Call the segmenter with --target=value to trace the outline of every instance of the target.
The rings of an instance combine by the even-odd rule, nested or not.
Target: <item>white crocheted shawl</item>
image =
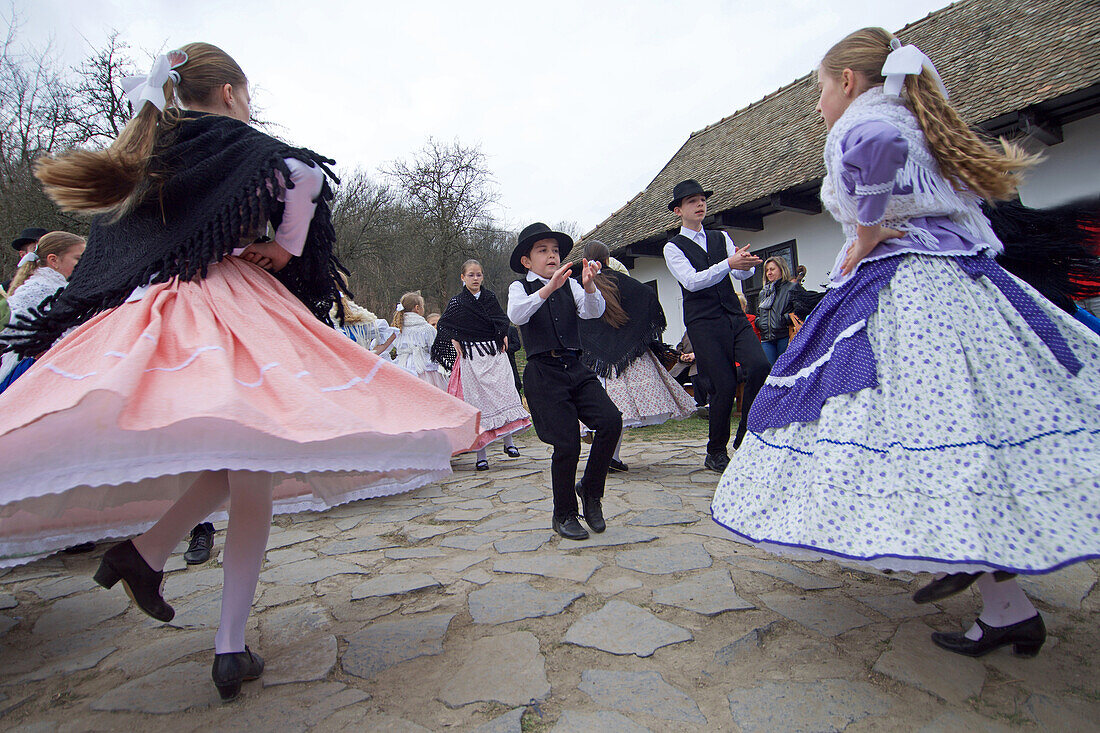
[[[902,99],[885,95],[881,87],[876,86],[858,96],[835,123],[827,136],[824,158],[827,173],[822,183],[821,198],[824,205],[842,226],[848,242],[855,238],[858,219],[856,195],[848,193],[839,176],[842,170],[842,143],[849,131],[860,124],[874,120],[884,121],[896,127],[908,144],[908,155],[905,163],[891,182],[857,188],[857,193],[872,194],[892,191],[895,185],[912,188],[912,194],[895,194],[890,198],[881,225],[905,232],[918,245],[935,251],[938,241],[929,231],[909,223],[910,218],[946,216],[969,232],[976,241],[986,243],[997,253],[1003,252],[1003,247],[980,208],[980,197],[969,191],[959,191],[942,174],[916,118]]]

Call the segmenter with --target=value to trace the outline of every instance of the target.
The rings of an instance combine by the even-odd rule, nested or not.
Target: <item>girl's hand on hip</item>
[[[880,225],[869,226],[857,225],[857,238],[850,243],[847,254],[843,262],[841,272],[845,276],[851,273],[855,268],[877,245],[886,240],[899,238],[904,235],[901,231],[884,227]]]

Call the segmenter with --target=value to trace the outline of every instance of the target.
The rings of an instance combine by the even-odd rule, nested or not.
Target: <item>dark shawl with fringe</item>
[[[580,319],[579,326],[582,349],[581,360],[598,375],[604,378],[618,376],[636,359],[650,349],[653,343],[658,341],[667,324],[664,312],[653,289],[626,275],[615,271],[606,270],[601,273],[612,279],[618,287],[620,303],[630,320],[620,328],[615,328],[602,319]]]
[[[995,258],[1001,266],[1029,284],[1061,309],[1071,314],[1076,312],[1075,300],[1100,296],[1100,199],[1091,199],[1048,209],[1033,209],[1014,201],[995,205],[983,204],[983,210],[1006,250]]]
[[[269,222],[277,228],[285,206],[275,198],[281,189],[274,173],[280,172],[287,187],[293,187],[286,157],[322,168],[326,176],[302,254],[274,275],[321,320],[329,324],[329,312],[335,303],[342,318],[340,272],[346,273],[334,254],[335,234],[331,222],[329,177],[338,182],[328,165],[335,162],[304,148],[295,148],[230,117],[184,111],[177,125],[160,134],[149,164],[149,193],[130,211],[115,221],[103,215],[94,219],[84,253],[65,289],[48,299],[27,319],[13,327],[26,333],[10,338],[10,348],[23,355],[35,356],[45,351],[68,329],[124,302],[137,286],[206,276],[208,267],[263,232]]]
[[[452,369],[457,356],[451,340],[459,342],[465,354],[494,355],[502,349],[504,340],[508,333],[510,322],[492,291],[482,287],[479,298],[475,296],[464,286],[459,293],[451,299],[436,326],[437,336],[431,350],[432,360],[448,369]]]

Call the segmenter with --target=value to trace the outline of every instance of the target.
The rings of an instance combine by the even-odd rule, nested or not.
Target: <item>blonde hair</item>
[[[85,239],[77,235],[62,231],[54,231],[46,234],[41,237],[33,250],[38,258],[28,262],[18,268],[9,286],[8,295],[12,294],[31,276],[41,267],[46,266],[46,259],[50,254],[62,257],[74,248],[85,244]]]
[[[484,271],[482,264],[476,259],[469,259],[462,263],[461,270],[461,274],[465,275],[470,267],[476,265]]]
[[[762,273],[764,274],[765,283],[767,282],[766,277],[766,273],[767,265],[774,262],[780,270],[780,277],[775,282],[790,281],[793,277],[788,263],[784,257],[773,256],[764,261]]]
[[[131,209],[145,197],[155,182],[155,176],[147,168],[159,137],[177,125],[180,118],[180,105],[187,107],[211,103],[224,85],[247,86],[247,79],[237,62],[220,48],[207,43],[190,43],[180,48],[187,56],[187,61],[176,69],[180,79],[177,84],[169,77],[163,89],[167,104],[163,113],[151,103],[144,103],[117,138],[107,149],[99,151],[72,150],[56,157],[45,157],[35,164],[35,174],[52,200],[64,210],[106,214],[119,216]]]
[[[957,190],[970,190],[991,201],[1013,198],[1020,184],[1020,172],[1034,164],[1039,159],[1001,138],[1000,143],[1002,150],[998,151],[967,126],[944,97],[930,71],[926,68],[918,75],[905,76],[905,98],[927,139],[929,147],[943,174]],[[861,75],[874,86],[886,81],[880,70],[891,50],[892,34],[882,28],[870,27],[853,32],[832,47],[821,61],[821,69],[835,78],[839,78],[845,68]]]
[[[393,326],[403,331],[405,314],[412,311],[416,306],[420,306],[423,311],[425,302],[419,291],[412,291],[404,294],[399,301],[403,309],[394,313]]]

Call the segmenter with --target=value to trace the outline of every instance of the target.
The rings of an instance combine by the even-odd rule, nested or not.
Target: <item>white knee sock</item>
[[[483,448],[478,450],[476,454],[476,459],[478,462],[483,461],[487,461],[487,448]]]
[[[621,433],[620,437],[614,451],[613,458],[614,460],[621,461],[620,457],[620,453],[623,437]]]
[[[272,512],[272,475],[267,473],[233,471],[228,473],[230,500],[230,517],[222,559],[224,574],[220,623],[215,639],[215,652],[219,654],[244,651],[245,642],[245,628],[250,612],[271,526]]]
[[[172,552],[181,540],[198,524],[223,505],[230,493],[225,471],[204,471],[192,485],[168,510],[157,523],[143,534],[135,538],[133,542],[137,550],[153,570],[161,571]]]
[[[509,434],[503,437],[503,444],[505,448],[510,447],[514,447],[514,444],[512,434]]]
[[[1028,619],[1036,615],[1037,611],[1018,584],[1015,578],[996,583],[991,573],[983,573],[976,582],[983,601],[983,609],[979,617],[987,626],[998,627],[1008,626]],[[966,638],[976,641],[981,639],[982,629],[975,623],[965,634]]]

